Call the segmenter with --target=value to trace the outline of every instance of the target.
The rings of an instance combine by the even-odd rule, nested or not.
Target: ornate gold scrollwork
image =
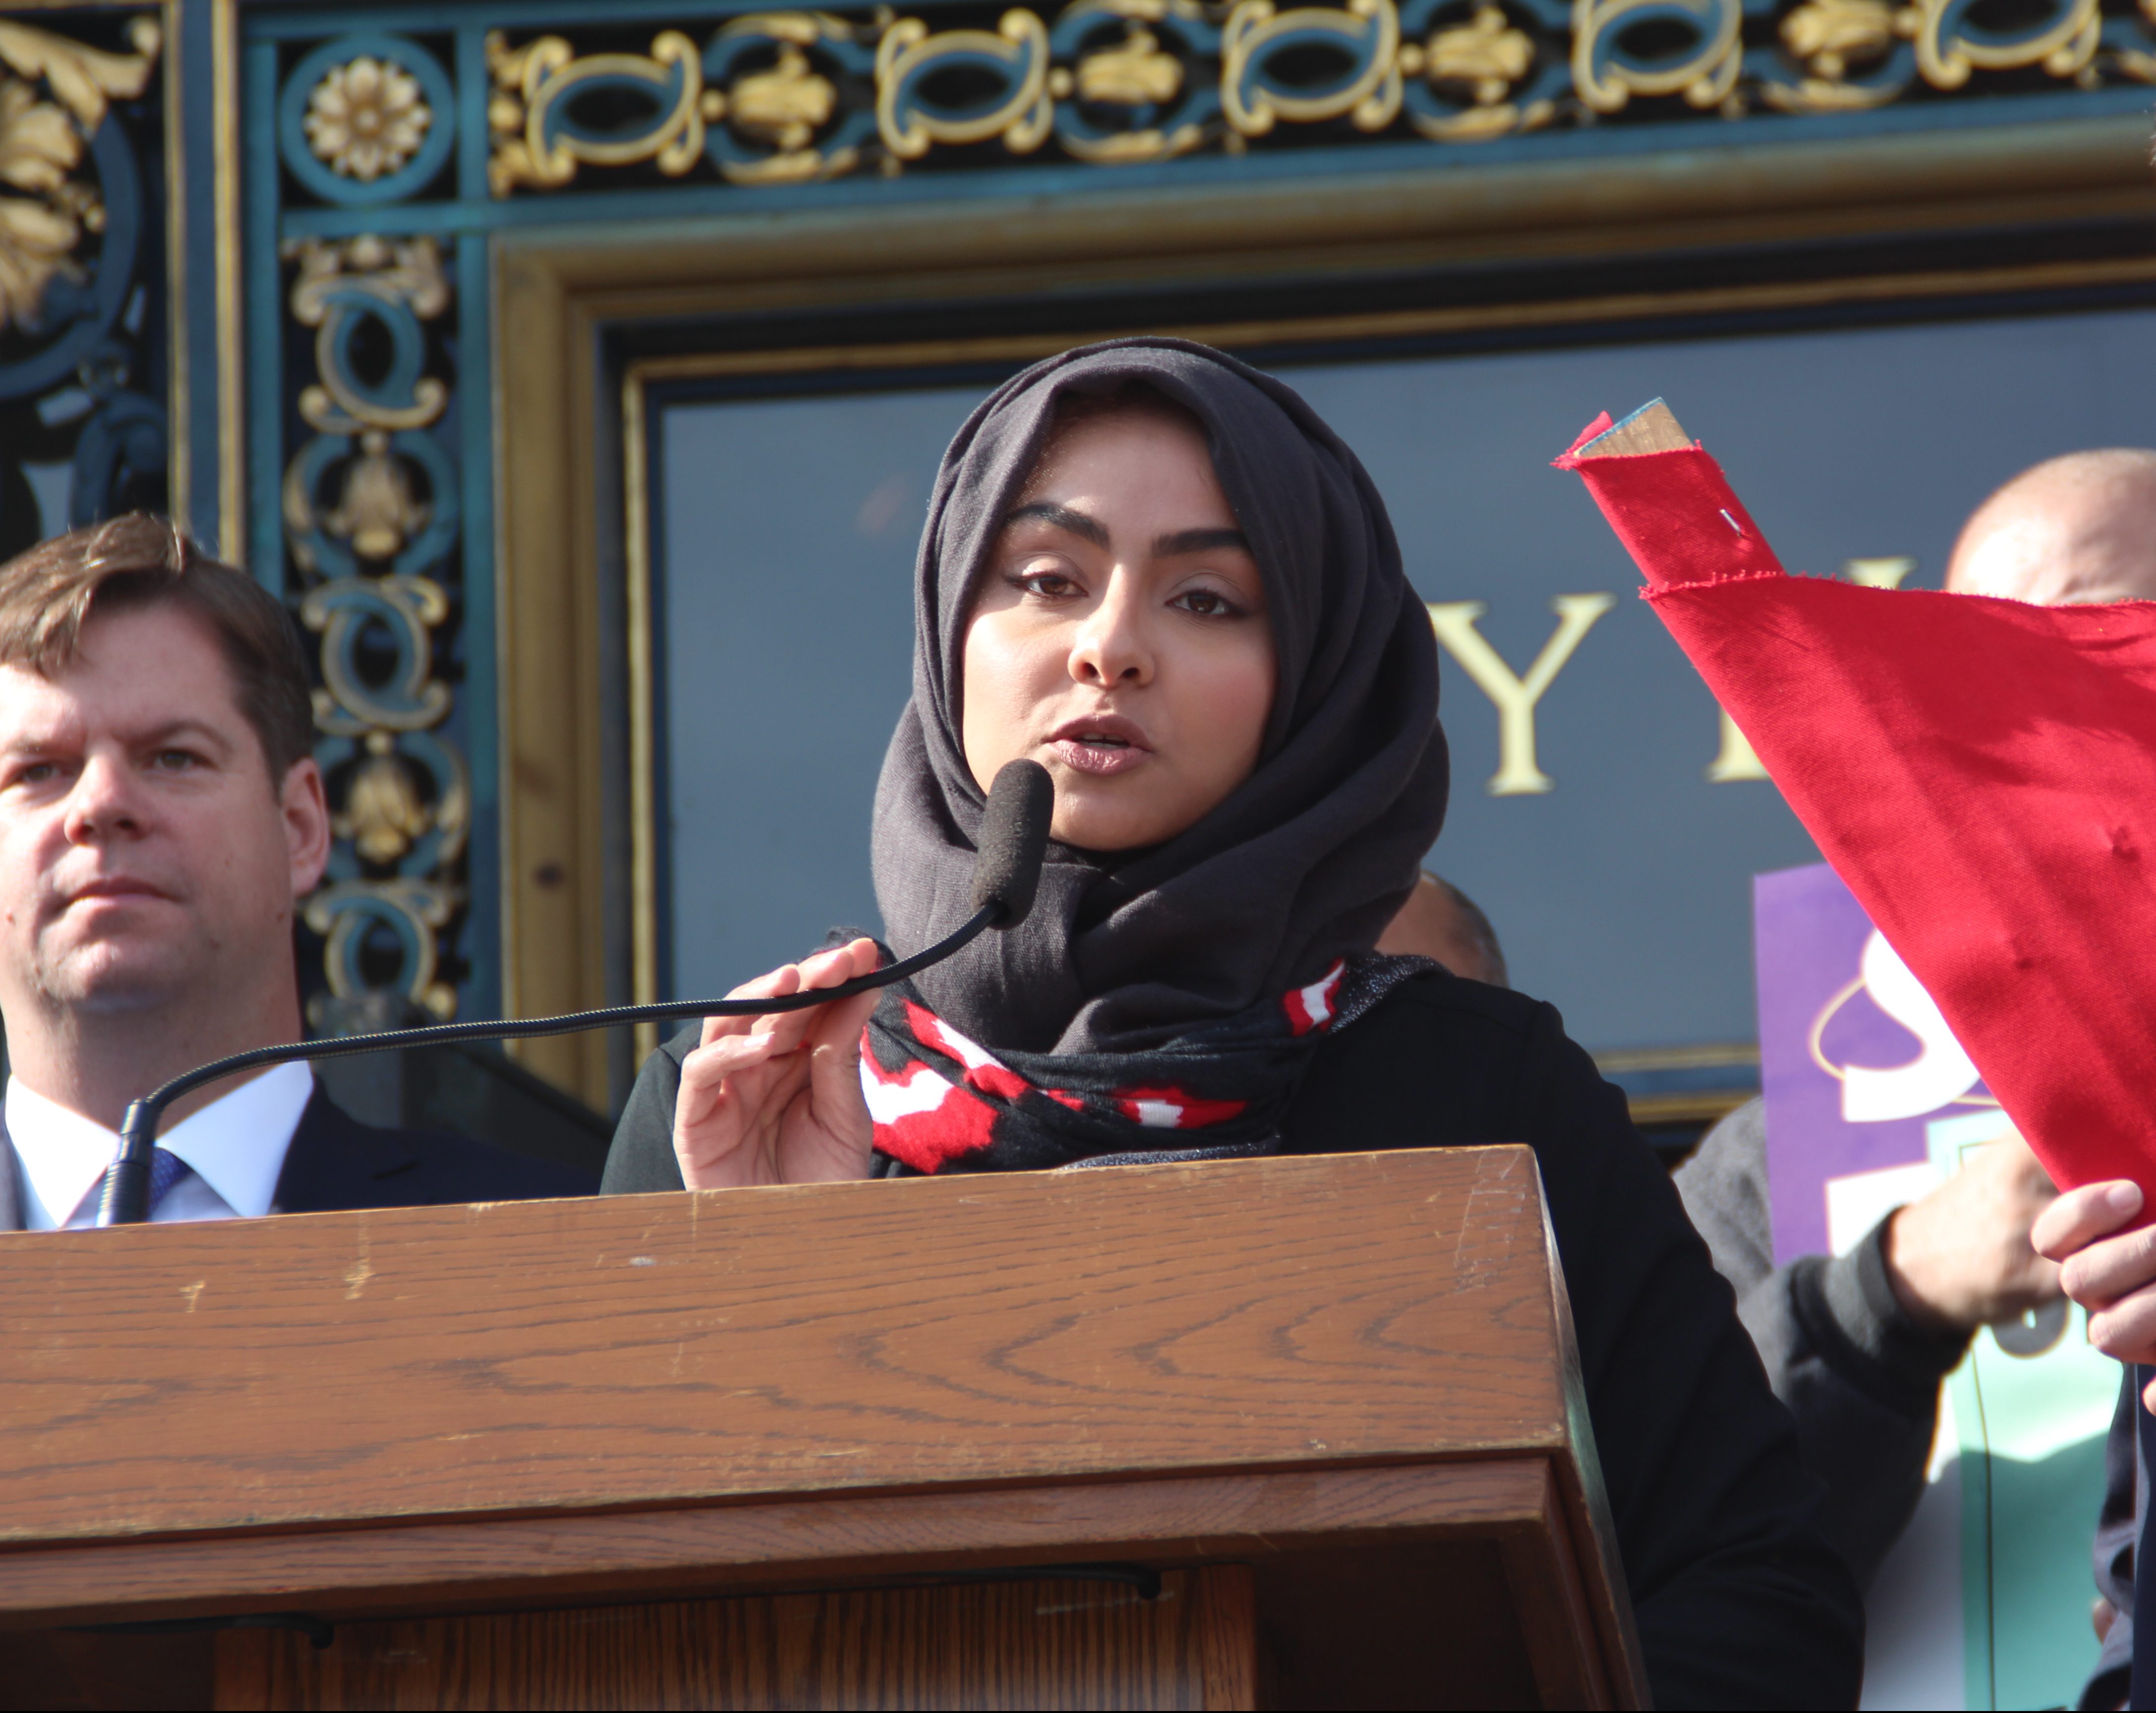
[[[287,244],[285,254],[300,263],[290,301],[294,320],[317,328],[316,356],[320,382],[305,388],[298,399],[301,415],[311,426],[327,433],[352,433],[362,427],[403,430],[423,427],[438,418],[447,403],[448,389],[439,379],[421,375],[416,322],[439,315],[449,299],[438,245],[432,237],[391,241],[366,235],[343,242],[309,238]],[[371,314],[392,333],[393,350],[389,377],[381,387],[363,387],[341,350],[356,311]]]
[[[1813,77],[1829,83],[1844,79],[1851,65],[1875,59],[1892,47],[1897,33],[1897,9],[1884,0],[1806,0],[1782,19],[1779,35],[1792,56],[1804,64]]]
[[[77,177],[88,144],[102,123],[111,100],[138,97],[146,88],[162,44],[162,32],[153,18],[134,19],[129,32],[135,54],[115,54],[21,23],[0,18],[0,60],[9,70],[0,74],[0,187],[11,193],[0,196],[0,326],[36,327],[47,290],[55,277],[76,273],[72,257],[85,234],[103,229],[105,209],[95,187]],[[35,85],[41,80],[52,100],[41,99]]]
[[[1574,0],[1572,66],[1574,92],[1590,110],[1605,114],[1620,111],[1633,97],[1681,95],[1690,105],[1704,110],[1719,106],[1732,95],[1742,67],[1742,7],[1738,0]],[[1647,60],[1625,51],[1620,38],[1650,11],[1663,20],[1676,11],[1693,15],[1699,36],[1690,52]]]
[[[2062,0],[2055,18],[2045,27],[2008,42],[1985,41],[1972,37],[1956,27],[1964,8],[1955,0],[1915,0],[1897,21],[1903,32],[1914,37],[1917,66],[1927,83],[1943,90],[1964,86],[1974,70],[2007,70],[2037,64],[2053,78],[2073,78],[2089,68],[2100,41],[2102,23],[2097,0]]]
[[[709,91],[705,98],[707,119],[729,119],[736,127],[766,141],[783,156],[801,153],[815,132],[829,121],[836,106],[836,90],[829,80],[814,73],[800,46],[782,38],[775,65],[768,70],[744,76],[728,92]]]
[[[2133,48],[2120,48],[2107,57],[2112,68],[2128,76],[2143,82],[2156,82],[2156,53]],[[2144,28],[2156,28],[2156,0],[2138,0],[2140,21]]]
[[[360,454],[348,464],[336,506],[321,515],[321,526],[328,534],[348,541],[356,556],[367,560],[389,560],[424,528],[431,515],[431,505],[414,497],[410,475],[403,460],[391,454],[388,434],[372,428],[359,436]]]
[[[2108,64],[2117,71],[2141,82],[2156,82],[2156,53],[2134,48],[2121,48],[2108,56]],[[2143,27],[2156,28],[2156,0],[2139,0],[2138,9]]]
[[[362,54],[327,71],[309,95],[304,127],[310,150],[335,173],[365,182],[396,172],[418,151],[434,116],[416,77],[394,64]]]
[[[2156,0],[2119,1],[2027,0],[2010,18],[1971,0],[1067,0],[1054,8],[1012,5],[993,28],[940,29],[886,8],[742,13],[696,43],[680,28],[654,35],[649,53],[579,54],[567,34],[542,34],[512,48],[502,31],[487,36],[493,192],[560,189],[587,168],[644,166],[679,177],[705,157],[718,176],[739,185],[804,184],[876,165],[896,174],[937,151],[998,141],[1012,154],[1033,154],[1051,139],[1065,159],[1101,164],[1159,162],[1210,147],[1237,151],[1285,127],[1335,124],[1450,141],[1478,141],[1558,123],[1588,123],[1643,100],[1738,118],[1755,106],[1799,115],[1878,109],[1917,90],[1957,91],[1979,74],[2034,72],[2086,88],[2130,79],[2156,82]],[[447,137],[442,97],[416,59],[403,70],[353,56],[316,80],[304,146],[339,173],[406,172]],[[394,138],[376,166],[358,136],[367,99],[380,110],[366,122]],[[649,110],[623,121],[624,96]]]
[[[115,54],[28,24],[0,19],[0,59],[23,79],[43,79],[55,98],[73,115],[87,135],[97,130],[112,99],[132,99],[142,94],[162,45],[162,31],[156,19],[146,15],[132,21],[128,35],[136,51],[130,55]]]
[[[742,184],[803,183],[842,175],[860,164],[860,141],[875,132],[873,114],[848,111],[833,73],[865,74],[873,64],[872,51],[860,41],[862,33],[828,13],[752,13],[733,20],[716,33],[705,57],[701,114],[708,124],[707,151],[726,179]],[[734,67],[767,52],[773,57],[762,69],[736,73]]]
[[[1102,164],[1160,161],[1194,151],[1216,132],[1219,102],[1214,67],[1219,33],[1195,0],[1074,0],[1058,16],[1050,41],[1056,63],[1049,73],[1049,92],[1059,105],[1055,136],[1063,149],[1078,160]]]
[[[654,38],[649,56],[605,53],[578,58],[564,38],[546,35],[511,50],[502,31],[490,32],[486,39],[487,61],[495,89],[487,110],[493,144],[488,170],[490,188],[498,197],[521,184],[555,189],[572,181],[581,163],[614,167],[649,161],[670,177],[685,173],[704,151],[705,87],[698,51],[686,34],[667,29]],[[626,90],[655,103],[651,121],[634,135],[588,130],[576,122],[572,104],[586,95]]]
[[[1515,87],[1531,75],[1537,54],[1532,38],[1510,22],[1500,6],[1485,0],[1467,23],[1432,31],[1425,44],[1405,43],[1399,49],[1399,67],[1404,77],[1425,79],[1434,90],[1456,91],[1466,99],[1454,111],[1434,113],[1409,109],[1409,121],[1421,135],[1440,140],[1472,141],[1540,127],[1556,115],[1556,102],[1545,98],[1521,104],[1512,99]]]
[[[362,736],[375,731],[420,731],[444,718],[452,703],[448,686],[434,678],[430,633],[449,616],[449,600],[439,584],[427,577],[390,576],[336,579],[311,590],[301,603],[300,617],[309,628],[323,633],[322,669],[326,688],[315,693],[316,722],[321,730],[340,736]],[[370,685],[354,668],[360,631],[379,624],[394,641],[398,664],[386,682]]]
[[[931,33],[920,18],[899,18],[883,33],[876,50],[877,124],[885,146],[896,160],[919,159],[932,144],[964,145],[999,137],[1011,154],[1025,154],[1040,146],[1052,130],[1055,110],[1047,86],[1050,55],[1047,30],[1038,13],[1015,7],[1003,15],[996,32],[960,30]],[[1004,74],[1009,85],[1004,100],[983,109],[958,113],[944,110],[917,87],[926,73],[968,63]]]
[[[1403,74],[1425,75],[1435,81],[1456,81],[1471,85],[1474,100],[1480,105],[1492,106],[1504,100],[1512,85],[1524,77],[1533,62],[1533,45],[1524,33],[1510,25],[1498,6],[1484,4],[1469,23],[1433,33],[1425,49],[1409,44],[1400,49]]]
[[[454,991],[437,978],[439,959],[434,931],[447,925],[457,901],[450,890],[429,882],[401,878],[387,881],[341,881],[326,886],[310,896],[304,910],[307,926],[326,938],[324,962],[332,995],[338,999],[357,999],[367,992],[357,976],[362,962],[360,941],[372,927],[384,926],[398,936],[406,954],[405,994],[440,1019],[454,1014]]]
[[[1089,54],[1080,59],[1074,73],[1051,73],[1051,90],[1060,97],[1075,93],[1080,100],[1111,105],[1132,106],[1166,105],[1178,95],[1184,81],[1183,66],[1174,57],[1161,50],[1158,37],[1144,23],[1133,19],[1127,22],[1125,39],[1119,46]]]
[[[301,239],[284,250],[296,268],[289,301],[294,321],[315,328],[318,380],[300,393],[300,413],[318,432],[289,462],[282,499],[290,560],[310,581],[298,615],[321,639],[314,709],[336,839],[327,884],[308,900],[305,919],[326,937],[325,962],[333,999],[357,1001],[382,987],[441,1017],[454,1011],[454,989],[440,980],[438,936],[462,899],[453,870],[469,835],[471,793],[462,756],[434,731],[453,711],[451,688],[436,676],[435,632],[451,618],[451,600],[430,571],[451,549],[458,535],[455,469],[431,428],[444,411],[448,388],[430,374],[425,324],[442,315],[452,297],[437,244],[429,237],[392,242],[366,235],[346,241]],[[361,328],[372,327],[372,362],[356,362]]]
[[[367,755],[343,792],[343,806],[331,819],[334,836],[352,841],[363,861],[382,866],[396,863],[434,824],[434,815],[414,785],[410,772],[398,762],[391,743],[379,733],[367,741]]]
[[[1222,31],[1222,102],[1229,124],[1240,136],[1254,137],[1269,133],[1278,119],[1306,124],[1347,116],[1358,129],[1374,132],[1390,124],[1399,110],[1402,91],[1398,13],[1391,0],[1348,0],[1344,8],[1299,8],[1279,13],[1272,0],[1238,0]],[[1263,77],[1263,59],[1274,50],[1319,45],[1337,48],[1358,63],[1353,74],[1323,91],[1301,94]]]
[[[1905,42],[1914,15],[1882,0],[1805,0],[1783,18],[1778,34],[1787,54],[1804,67],[1805,75],[1794,83],[1763,82],[1758,94],[1768,106],[1785,112],[1823,112],[1861,110],[1886,105],[1898,97],[1912,80],[1913,69]],[[1851,75],[1856,67],[1880,63],[1892,54],[1898,60],[1861,79]]]

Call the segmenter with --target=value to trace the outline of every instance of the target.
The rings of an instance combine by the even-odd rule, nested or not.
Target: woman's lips
[[[1142,728],[1132,721],[1120,715],[1105,715],[1067,721],[1051,735],[1050,746],[1067,767],[1075,772],[1103,777],[1126,773],[1142,765],[1152,754]]]
[[[1097,777],[1111,777],[1130,772],[1149,759],[1152,751],[1127,743],[1079,740],[1063,740],[1052,742],[1050,747],[1070,770]]]

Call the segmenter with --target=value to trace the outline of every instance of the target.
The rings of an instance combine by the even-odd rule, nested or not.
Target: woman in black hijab
[[[1043,762],[1058,787],[1053,844],[1031,917],[885,993],[758,1020],[712,1019],[653,1055],[624,1112],[606,1172],[608,1192],[1522,1140],[1536,1149],[1571,1300],[1589,1404],[1655,1698],[1662,1705],[1853,1705],[1861,1669],[1858,1602],[1846,1572],[1809,1531],[1813,1488],[1730,1299],[1656,1159],[1549,1006],[1373,951],[1441,825],[1448,782],[1434,640],[1378,497],[1357,459],[1290,388],[1218,352],[1174,339],[1118,340],[1037,364],[998,390],[959,430],[940,471],[919,557],[914,692],[888,752],[875,811],[875,877],[891,942],[911,951],[964,921],[986,782],[1015,756]],[[760,996],[832,985],[876,967],[879,948],[859,938],[737,990]]]

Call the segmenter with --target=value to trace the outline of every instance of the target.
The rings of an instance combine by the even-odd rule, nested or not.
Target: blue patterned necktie
[[[149,1193],[145,1218],[153,1218],[158,1206],[170,1191],[192,1168],[180,1157],[161,1147],[153,1150]],[[114,1167],[109,1167],[100,1182],[100,1199],[101,1204],[104,1184],[110,1180]]]

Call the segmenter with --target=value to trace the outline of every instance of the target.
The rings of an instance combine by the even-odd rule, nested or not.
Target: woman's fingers
[[[864,938],[780,967],[733,989],[726,996],[729,1000],[785,996],[837,984],[873,972],[878,961],[874,942]],[[706,1045],[724,1036],[777,1033],[797,1043],[808,1025],[805,1020],[815,1015],[815,1007],[799,1011],[781,1012],[752,1017],[709,1017],[703,1020],[699,1044]],[[788,1028],[788,1019],[803,1019]]]
[[[797,987],[788,991],[805,992],[834,987],[859,975],[872,972],[877,961],[874,942],[864,940],[817,954],[797,966],[800,978]],[[808,1039],[824,1013],[823,1007],[812,1007],[796,1011],[771,1013],[755,1019],[756,1031],[773,1033],[782,1051],[793,1051]],[[859,948],[866,948],[865,962],[860,957]]]
[[[878,962],[874,941],[863,938],[815,954],[792,967],[798,972],[798,987],[788,991],[807,992],[834,987],[874,971]]]
[[[768,1032],[721,1039],[685,1056],[676,1106],[674,1143],[686,1187],[693,1188],[732,1187],[786,1181],[778,1165],[778,1138],[789,1111],[808,1077],[805,1054],[779,1051],[780,1044]]]
[[[759,1017],[706,1019],[700,1046],[685,1057],[676,1105],[675,1150],[689,1187],[703,1188],[864,1176],[867,1169],[872,1131],[858,1083],[859,1035],[877,998],[872,992],[839,1002]],[[863,938],[774,971],[737,989],[730,998],[765,998],[829,988],[874,971],[879,960],[874,942]]]
[[[732,1103],[737,1110],[724,1113],[728,1080],[769,1057],[769,1036],[732,1035],[701,1046],[684,1057],[676,1100],[675,1133],[678,1151],[683,1151],[685,1167],[690,1156],[706,1164],[738,1144],[742,1126],[739,1100]]]
[[[712,1086],[777,1056],[775,1049],[777,1037],[773,1032],[764,1031],[747,1034],[725,1037],[690,1055],[700,1060],[697,1069],[700,1081]],[[685,1081],[687,1074],[687,1063],[685,1059]]]
[[[756,1017],[714,1017],[705,1018],[699,1047],[684,1059],[684,1094],[693,1079],[700,1092],[707,1083],[715,1092],[718,1081],[752,1066],[797,1049],[826,1008],[819,1006]],[[875,968],[875,955],[873,941],[862,940],[778,969],[734,989],[728,998],[780,997],[835,985]],[[866,948],[866,965],[862,967],[861,948]]]
[[[2063,1263],[2097,1239],[2118,1230],[2140,1213],[2143,1199],[2140,1188],[2128,1180],[2117,1180],[2083,1186],[2061,1194],[2046,1206],[2035,1221],[2030,1235],[2032,1246],[2046,1259]]]
[[[802,972],[800,966],[789,964],[735,987],[726,997],[729,999],[787,996],[800,989]],[[743,1035],[756,1032],[767,1019],[751,1017],[711,1016],[703,1020],[699,1044],[707,1045],[722,1036]]]
[[[821,1007],[804,1055],[808,1063],[808,1111],[798,1135],[791,1139],[786,1167],[787,1181],[794,1182],[860,1178],[870,1172],[874,1138],[873,1126],[860,1082],[861,1034],[879,997],[872,991]]]
[[[876,1003],[876,995],[871,992],[819,1008],[817,1028],[808,1044],[812,1073],[819,1104],[827,1094],[844,1095],[850,1090],[853,1102],[860,1102],[860,1066],[862,1033]]]

